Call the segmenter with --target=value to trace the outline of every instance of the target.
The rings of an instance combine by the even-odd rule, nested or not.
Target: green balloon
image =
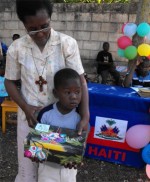
[[[126,58],[130,60],[134,59],[137,55],[137,48],[134,46],[129,46],[124,50],[124,54]]]
[[[124,50],[119,48],[118,48],[117,52],[120,57],[124,57]]]

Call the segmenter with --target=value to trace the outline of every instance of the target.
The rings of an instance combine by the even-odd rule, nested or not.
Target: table
[[[125,139],[126,131],[131,127],[137,124],[143,124],[150,125],[150,115],[149,111],[150,103],[150,98],[141,98],[133,89],[107,85],[93,83],[89,83],[88,85],[90,105],[90,130],[87,141],[87,145],[85,153],[85,156],[106,161],[114,162],[119,164],[123,164],[139,168],[144,166],[145,164],[142,159],[141,150],[132,148],[126,143]]]
[[[2,107],[2,133],[5,133],[6,131],[6,113],[9,112],[17,112],[18,108],[18,106],[14,101],[10,100],[4,100],[1,105]]]

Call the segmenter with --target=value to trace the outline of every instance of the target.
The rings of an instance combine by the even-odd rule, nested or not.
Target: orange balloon
[[[150,61],[150,55],[146,57],[149,59]]]

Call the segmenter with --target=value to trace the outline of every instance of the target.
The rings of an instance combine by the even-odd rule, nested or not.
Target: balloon
[[[144,22],[143,22],[139,24],[137,28],[137,33],[140,37],[144,37],[145,36],[150,32],[150,27],[148,23]]]
[[[145,163],[150,164],[150,144],[147,145],[147,147],[146,145],[142,151],[142,157]]]
[[[148,178],[150,179],[150,165],[148,163],[146,166],[146,173]]]
[[[124,28],[124,35],[131,37],[135,34],[137,29],[137,25],[134,23],[127,23]]]
[[[146,39],[149,40],[150,40],[150,32],[146,35]]]
[[[125,36],[123,36],[119,38],[117,42],[118,46],[120,49],[124,49],[129,46],[132,45],[132,41],[129,37]]]
[[[129,46],[124,50],[124,54],[126,58],[130,60],[134,59],[137,55],[137,50],[135,46]]]
[[[138,46],[138,54],[141,56],[146,56],[146,57],[150,55],[150,45],[146,44],[142,44]]]
[[[127,23],[124,23],[122,26],[121,31],[122,29],[122,33],[124,33],[124,28]]]
[[[120,57],[124,57],[124,50],[119,48],[117,51],[117,52]]]
[[[149,59],[150,61],[150,55],[146,57]]]
[[[126,141],[129,146],[133,148],[139,149],[142,148],[148,144],[150,140],[150,125],[137,125],[133,126],[127,130],[126,137]]]

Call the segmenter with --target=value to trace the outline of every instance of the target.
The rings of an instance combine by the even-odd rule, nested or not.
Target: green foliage
[[[128,0],[103,0],[100,2],[107,3],[126,3],[130,1]]]
[[[59,2],[64,3],[62,2],[69,3],[127,3],[130,1],[128,0],[56,0],[56,2]]]
[[[111,120],[106,120],[106,123],[110,124],[108,125],[111,126],[116,123],[114,120],[110,119]]]
[[[92,0],[64,0],[65,3],[94,3],[98,1]]]

